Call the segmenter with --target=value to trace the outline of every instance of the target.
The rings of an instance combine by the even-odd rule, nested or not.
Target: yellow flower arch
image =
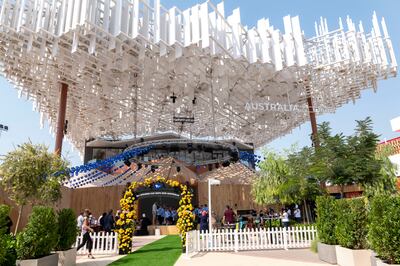
[[[126,254],[131,252],[132,243],[132,239],[135,228],[134,222],[137,218],[138,201],[134,194],[135,190],[141,187],[149,187],[155,183],[163,183],[171,187],[180,189],[181,195],[179,203],[177,225],[181,238],[182,245],[184,248],[186,241],[186,232],[194,229],[194,219],[192,202],[193,194],[185,185],[173,180],[168,180],[163,177],[157,177],[155,178],[148,178],[141,182],[133,182],[126,190],[123,197],[120,201],[120,204],[122,211],[120,215],[120,219],[116,222],[117,228],[114,232],[118,233],[119,248],[121,253]]]

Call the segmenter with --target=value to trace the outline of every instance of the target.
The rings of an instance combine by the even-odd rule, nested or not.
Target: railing
[[[194,231],[187,232],[186,245],[186,254],[189,255],[205,251],[227,251],[254,250],[280,249],[299,248],[306,248],[311,246],[311,242],[316,238],[316,229],[312,226],[306,226],[302,227],[277,228],[267,229],[246,229],[242,230],[222,229],[213,230],[211,234],[207,232],[194,230]]]
[[[118,242],[117,235],[116,233],[98,232],[96,233],[92,233],[90,234],[93,242],[92,250],[92,254],[118,254]],[[83,240],[83,236],[81,233],[77,238],[75,245],[76,248]],[[87,250],[86,245],[80,249],[77,253],[78,255],[83,254],[87,254]]]

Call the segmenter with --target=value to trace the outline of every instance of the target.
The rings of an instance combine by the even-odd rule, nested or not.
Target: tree
[[[286,159],[283,155],[275,153],[270,151],[264,150],[264,160],[258,165],[260,169],[259,175],[253,183],[252,188],[252,193],[254,197],[256,203],[261,204],[273,204],[279,202],[279,194],[280,186],[287,180],[288,172],[289,170],[285,161]]]
[[[10,197],[19,207],[19,213],[16,225],[15,232],[17,232],[23,207],[29,204],[34,205],[39,204],[48,205],[53,204],[61,198],[61,182],[67,178],[65,169],[68,167],[68,162],[55,154],[48,152],[48,148],[43,145],[35,145],[30,142],[20,145],[14,150],[5,155],[0,166],[0,186],[8,193]],[[62,174],[56,175],[54,174],[60,171]]]

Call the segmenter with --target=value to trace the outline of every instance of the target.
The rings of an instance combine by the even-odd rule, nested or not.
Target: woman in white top
[[[282,219],[283,227],[288,228],[289,226],[289,215],[286,209],[283,209],[283,212],[281,217]]]
[[[78,250],[84,246],[86,243],[86,247],[88,250],[88,258],[94,259],[93,255],[91,253],[92,248],[93,244],[93,240],[91,239],[89,231],[90,232],[94,232],[94,230],[90,227],[89,214],[89,213],[85,211],[84,215],[84,219],[81,232],[82,232],[83,236],[83,240],[81,244],[77,247],[77,251]]]

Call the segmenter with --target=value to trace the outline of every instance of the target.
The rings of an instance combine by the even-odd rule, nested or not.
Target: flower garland
[[[138,203],[135,191],[140,187],[149,187],[156,183],[163,183],[173,188],[179,188],[181,197],[179,203],[177,224],[176,225],[180,233],[182,246],[184,247],[186,242],[186,232],[194,229],[194,218],[192,202],[193,194],[184,184],[181,184],[177,181],[166,179],[162,177],[158,177],[156,178],[148,178],[143,181],[145,182],[133,182],[126,190],[123,197],[120,201],[120,205],[122,210],[120,217],[116,223],[117,227],[115,231],[118,235],[119,247],[121,253],[126,254],[131,252],[132,243],[132,239],[135,228],[134,222],[137,217],[137,211]]]

